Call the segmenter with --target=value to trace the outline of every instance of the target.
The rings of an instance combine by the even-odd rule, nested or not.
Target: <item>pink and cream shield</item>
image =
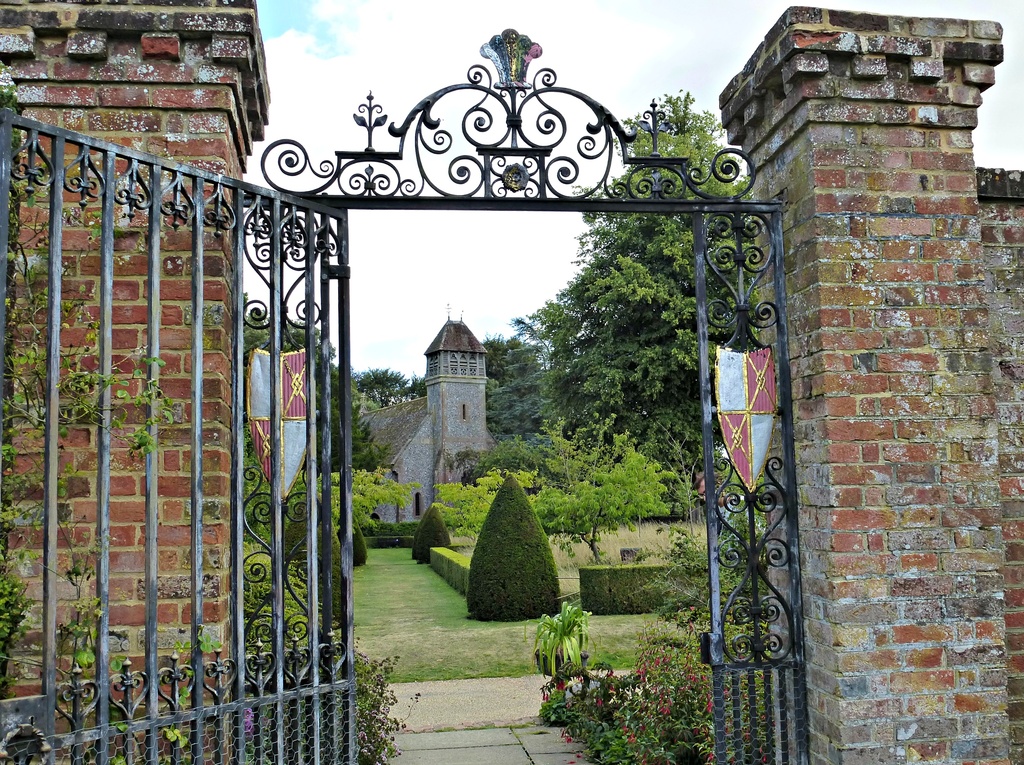
[[[718,347],[716,366],[718,416],[727,452],[740,478],[748,490],[753,491],[765,469],[777,419],[776,379],[774,357],[770,348],[744,353]]]
[[[280,412],[282,497],[287,496],[297,477],[305,459],[307,441],[306,350],[281,354],[280,369],[282,397]],[[270,381],[271,357],[266,351],[254,350],[250,359],[248,386],[248,402],[249,426],[257,457],[267,478],[271,479],[271,422],[270,417],[271,385]]]

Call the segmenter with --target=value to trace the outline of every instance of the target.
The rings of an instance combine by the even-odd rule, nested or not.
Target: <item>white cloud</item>
[[[530,69],[550,66],[558,72],[560,84],[593,95],[622,119],[643,110],[653,97],[688,88],[702,109],[716,110],[719,91],[736,74],[789,2],[785,0],[694,2],[655,0],[631,4],[601,0],[524,0],[511,4],[442,0],[423,2],[412,0],[314,0],[310,18],[296,18],[294,30],[265,41],[272,96],[268,140],[297,137],[317,157],[331,157],[336,149],[362,149],[366,133],[353,123],[352,114],[370,89],[391,120],[399,123],[421,98],[438,88],[463,81],[470,65],[484,63],[478,49],[490,36],[511,25],[544,47],[544,55]],[[353,366],[390,366],[408,373],[423,371],[422,352],[444,320],[448,303],[479,334],[506,332],[509,319],[533,311],[559,290],[573,272],[580,216],[569,213],[372,213],[355,211],[351,220]],[[997,69],[997,85],[986,93],[976,137],[976,158],[981,165],[1024,168],[1024,149],[1019,138],[1020,112],[1017,83],[1024,81],[1024,4],[1013,0],[976,0],[968,6],[960,0],[843,0],[834,4],[851,9],[908,15],[990,18],[1004,23],[1007,61]],[[382,130],[374,138],[377,149],[393,148]]]

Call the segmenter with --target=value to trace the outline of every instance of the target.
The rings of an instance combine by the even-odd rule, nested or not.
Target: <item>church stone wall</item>
[[[414,490],[410,503],[405,507],[396,509],[396,516],[392,519],[381,518],[383,520],[406,521],[418,520],[415,514],[415,493],[420,492],[422,515],[433,501],[434,491],[434,452],[432,430],[429,418],[424,418],[416,433],[394,463],[394,468],[399,482],[405,483],[414,482],[419,483],[421,488]]]
[[[493,447],[494,442],[486,427],[486,403],[485,399],[486,379],[482,377],[470,380],[460,377],[442,376],[428,380],[428,409],[431,415],[434,438],[434,442],[437,446],[435,468],[436,484],[461,480],[461,473],[453,460],[458,453],[464,451],[483,452]]]

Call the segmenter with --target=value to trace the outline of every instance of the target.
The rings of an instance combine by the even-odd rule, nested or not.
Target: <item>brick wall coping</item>
[[[977,172],[978,198],[984,200],[1008,199],[1024,201],[1024,171],[1016,170],[1005,170],[1001,168],[986,168],[978,167]]]
[[[764,137],[759,131],[767,113],[782,106],[788,112],[806,97],[798,86],[801,81],[835,75],[844,80],[864,81],[859,93],[845,92],[840,88],[821,87],[809,89],[813,97],[912,104],[933,104],[952,107],[976,107],[976,93],[994,84],[994,66],[1003,60],[1002,27],[998,22],[890,16],[795,5],[783,13],[742,69],[722,91],[719,101],[730,142],[757,145]],[[963,71],[951,80],[946,70],[948,66],[960,67]],[[778,114],[767,122],[778,124]]]
[[[268,121],[269,90],[264,47],[257,20],[256,0],[186,0],[170,6],[166,0],[137,0],[131,5],[124,4],[124,0],[101,0],[83,8],[68,2],[34,2],[29,6],[27,0],[14,0],[16,7],[0,7],[0,55],[4,60],[34,58],[37,54],[35,39],[40,34],[67,34],[69,40],[68,55],[84,61],[106,59],[106,37],[144,37],[156,57],[175,57],[176,53],[162,52],[159,48],[164,38],[192,39],[211,39],[212,62],[238,68],[240,89],[239,99],[248,147],[264,137],[264,128]],[[217,77],[212,70],[208,77]]]

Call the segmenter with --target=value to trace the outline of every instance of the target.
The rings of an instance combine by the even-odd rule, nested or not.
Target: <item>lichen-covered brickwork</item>
[[[254,140],[262,138],[269,100],[262,43],[256,19],[255,0],[179,0],[155,3],[96,0],[88,3],[5,0],[0,5],[0,59],[9,65],[25,116],[239,178]],[[184,230],[167,234],[161,244],[161,393],[172,401],[175,421],[163,424],[158,452],[160,508],[159,645],[168,650],[187,637],[190,620],[190,461],[189,436],[191,383],[191,233]],[[229,287],[235,265],[228,256],[231,237],[208,237],[205,251],[204,458],[205,623],[212,638],[221,634],[218,623],[227,618],[230,462],[228,428],[232,392],[228,348],[232,320]],[[115,440],[110,505],[110,624],[118,630],[113,652],[141,658],[144,615],[144,462]],[[113,291],[113,354],[138,359],[146,346],[147,296],[145,236],[123,216],[116,231]],[[96,511],[96,430],[74,429],[64,441],[64,456],[73,477],[68,482],[67,508],[82,520],[76,542],[86,546],[94,541],[90,522]],[[99,269],[95,221],[81,215],[64,221],[64,294],[96,300]],[[30,594],[39,596],[39,580],[31,581]]]
[[[812,762],[844,765],[924,761],[936,763],[1007,763],[1009,754],[1006,675],[1001,487],[998,421],[1003,391],[994,386],[990,254],[983,246],[972,138],[983,91],[994,83],[994,68],[1003,58],[997,22],[907,18],[799,7],[788,10],[720,98],[728,135],[752,154],[761,170],[754,195],[785,200],[785,243],[800,493]]]
[[[1021,172],[982,169],[978,173],[982,240],[985,255],[990,311],[993,392],[996,399],[996,417],[998,432],[999,495],[1005,551],[1004,580],[1011,756],[1011,762],[1024,762],[1024,176]]]

